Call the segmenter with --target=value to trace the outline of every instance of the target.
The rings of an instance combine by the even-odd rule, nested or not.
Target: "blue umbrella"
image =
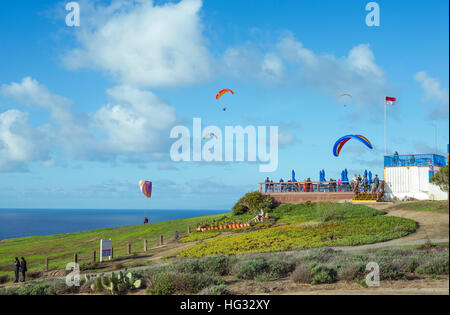
[[[367,170],[365,170],[364,175],[366,178],[368,175],[368,174]]]
[[[345,180],[348,181],[349,181],[348,175],[348,171],[349,170],[345,169]]]
[[[325,170],[322,170],[323,177],[323,181],[327,181],[326,180]]]
[[[344,169],[341,173],[341,181],[345,181],[345,172]]]
[[[372,180],[372,173],[373,172],[369,171],[369,185],[371,185],[373,181]]]
[[[292,170],[292,182],[297,182],[295,178],[295,172],[296,171]]]

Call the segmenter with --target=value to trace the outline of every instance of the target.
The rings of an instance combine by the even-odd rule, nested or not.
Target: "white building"
[[[416,155],[403,155],[385,156],[384,161],[384,174],[386,194],[387,200],[393,200],[395,197],[401,200],[405,198],[414,198],[420,200],[447,200],[447,193],[442,191],[438,186],[431,184],[430,180],[434,173],[438,171],[447,164],[444,156],[433,154],[418,154]]]

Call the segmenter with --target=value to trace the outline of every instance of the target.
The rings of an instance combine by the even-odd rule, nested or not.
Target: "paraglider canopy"
[[[139,183],[140,188],[142,193],[149,198],[151,198],[152,192],[152,182],[148,181],[143,181],[142,179]]]
[[[335,144],[333,148],[333,152],[334,156],[338,157],[342,148],[348,141],[352,139],[356,139],[365,144],[368,148],[373,149],[373,147],[369,140],[363,136],[361,135],[348,135],[339,139]]]
[[[229,92],[230,93],[234,95],[234,92],[232,90],[228,89],[222,89],[222,90],[218,92],[216,96],[216,100],[218,100],[225,94]]]

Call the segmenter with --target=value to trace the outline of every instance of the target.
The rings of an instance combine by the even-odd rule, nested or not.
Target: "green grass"
[[[341,203],[321,202],[312,204],[309,206],[304,204],[292,205],[283,205],[276,208],[269,212],[270,216],[278,219],[279,222],[290,223],[299,223],[311,221],[321,222],[328,216],[344,219],[369,217],[382,215],[386,213],[363,205],[355,205],[348,203]]]
[[[392,209],[410,210],[419,211],[428,211],[433,212],[448,213],[449,211],[447,203],[447,201],[415,201],[411,202],[404,202],[393,206]]]
[[[198,243],[175,254],[178,257],[200,257],[220,254],[237,255],[256,252],[278,252],[302,248],[311,248],[327,246],[351,246],[376,243],[385,241],[405,236],[415,231],[417,227],[416,222],[412,220],[398,217],[373,216],[371,217],[347,219],[340,221],[329,222],[314,226],[304,226],[286,225],[252,232],[236,234],[213,239]]]
[[[114,257],[122,257],[127,256],[127,243],[131,241],[132,249],[132,253],[137,252],[143,252],[144,239],[148,239],[149,247],[153,247],[157,245],[161,234],[166,238],[174,238],[175,231],[179,231],[181,236],[186,233],[188,226],[195,228],[199,223],[220,218],[225,215],[217,215],[204,217],[189,218],[145,225],[130,226],[115,228],[109,228],[83,232],[58,235],[30,237],[14,239],[0,242],[0,275],[12,273],[14,257],[26,257],[29,271],[44,271],[45,257],[49,257],[49,270],[64,269],[67,263],[73,261],[74,254],[77,253],[80,264],[89,262],[92,258],[92,253],[95,249],[99,258],[99,244],[100,239],[113,239]]]

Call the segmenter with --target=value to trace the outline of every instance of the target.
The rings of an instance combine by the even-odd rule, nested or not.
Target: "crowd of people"
[[[340,179],[336,180],[331,178],[326,182],[321,182],[313,183],[310,178],[308,178],[300,182],[292,182],[291,180],[285,181],[281,178],[278,182],[275,182],[268,177],[265,179],[264,188],[265,192],[362,192],[360,191],[369,192],[377,192],[380,188],[380,180],[377,174],[371,181],[366,175],[363,176],[355,174],[353,180],[349,182],[343,181]]]

